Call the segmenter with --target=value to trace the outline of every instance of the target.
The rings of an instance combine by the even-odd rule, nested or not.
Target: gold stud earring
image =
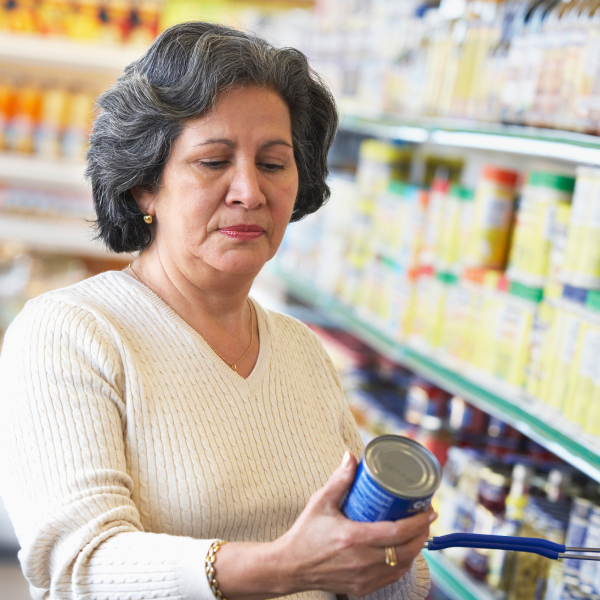
[[[152,215],[147,214],[146,216],[145,214],[143,218],[146,224],[150,224],[153,222],[153,218]]]

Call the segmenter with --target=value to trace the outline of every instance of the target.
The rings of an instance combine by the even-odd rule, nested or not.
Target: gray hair
[[[91,135],[85,175],[91,182],[94,205],[97,217],[95,224],[98,236],[113,252],[131,252],[141,250],[150,244],[152,228],[143,222],[143,216],[131,192],[135,186],[151,192],[156,191],[172,145],[189,119],[203,115],[213,106],[222,92],[236,86],[253,85],[270,88],[283,99],[290,111],[294,155],[299,175],[299,188],[291,220],[296,221],[319,209],[329,197],[327,155],[337,130],[338,116],[333,97],[321,79],[309,66],[304,54],[293,48],[277,49],[259,37],[222,26],[203,22],[187,22],[170,27],[157,38],[141,58],[127,66],[123,75],[96,102],[98,112]]]

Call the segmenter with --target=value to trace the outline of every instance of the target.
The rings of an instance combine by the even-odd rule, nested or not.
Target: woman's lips
[[[219,229],[219,231],[223,234],[236,239],[248,240],[258,238],[264,233],[264,229],[262,227],[255,225],[238,225],[234,226],[230,226]]]

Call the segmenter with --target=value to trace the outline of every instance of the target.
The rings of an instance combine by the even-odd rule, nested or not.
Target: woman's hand
[[[362,596],[394,582],[407,572],[429,536],[429,525],[437,516],[431,509],[418,515],[394,522],[387,521],[368,523],[349,521],[338,509],[344,494],[353,482],[357,466],[355,457],[347,452],[341,466],[334,472],[325,486],[313,494],[306,507],[291,529],[274,543],[281,547],[281,555],[290,571],[293,591],[321,590],[339,594]],[[385,561],[385,546],[394,546],[398,560],[395,567],[388,566]]]
[[[353,482],[357,467],[356,458],[348,452],[340,466],[331,476],[325,486],[312,495],[306,507],[288,532],[272,543],[231,543],[222,547],[216,564],[217,576],[224,596],[230,600],[258,600],[310,590],[319,590],[342,595],[346,594],[362,596],[395,582],[407,572],[429,536],[429,525],[438,516],[431,509],[418,515],[394,522],[388,521],[369,523],[350,521],[340,511],[339,506],[344,494]],[[385,546],[394,546],[398,563],[393,568],[385,563]]]

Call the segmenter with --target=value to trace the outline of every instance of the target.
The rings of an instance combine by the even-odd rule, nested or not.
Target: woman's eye
[[[262,163],[261,165],[265,170],[274,172],[276,171],[280,171],[284,169],[284,166],[279,164],[273,163]]]
[[[201,165],[205,166],[211,169],[219,169],[225,166],[228,162],[229,161],[201,161]]]

